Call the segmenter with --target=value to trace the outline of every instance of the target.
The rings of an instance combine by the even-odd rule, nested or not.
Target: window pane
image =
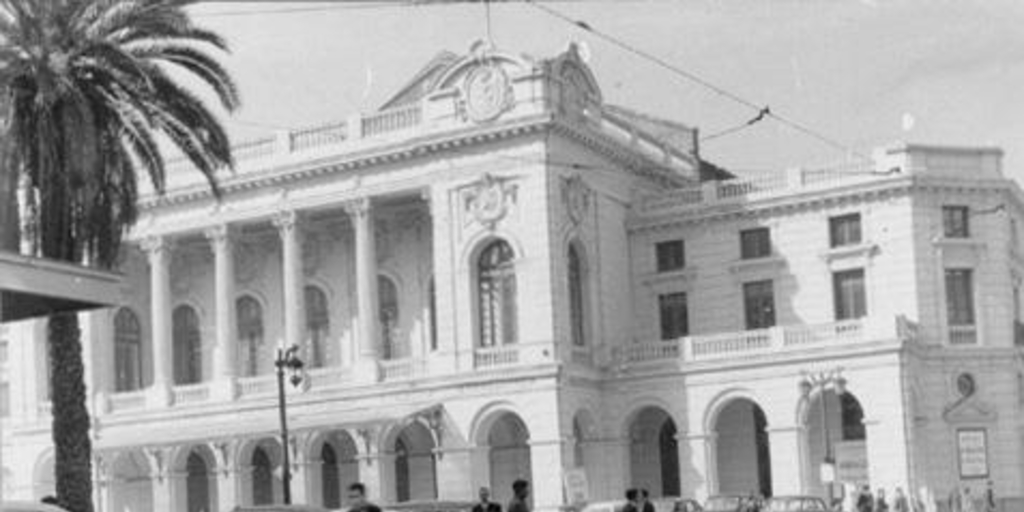
[[[944,236],[950,238],[965,238],[969,237],[969,209],[965,206],[943,206],[943,220]]]
[[[378,276],[378,293],[380,330],[383,343],[383,359],[390,359],[397,358],[403,356],[401,349],[398,345],[399,341],[399,308],[397,287],[392,280],[384,276]]]
[[[437,315],[436,292],[436,287],[434,279],[431,278],[428,285],[428,301],[430,328],[430,346],[431,350],[438,350],[438,336]]]
[[[767,257],[771,255],[771,245],[770,232],[769,228],[756,228],[740,231],[741,251],[741,259],[747,259]]]
[[[570,310],[571,334],[573,346],[583,346],[586,342],[584,291],[584,278],[582,264],[578,252],[574,246],[570,246],[568,252],[568,279]]]
[[[830,218],[830,243],[831,247],[836,247],[859,244],[862,240],[861,225],[861,215],[857,213]]]
[[[262,315],[262,307],[256,299],[250,296],[243,296],[236,301],[237,329],[237,334],[239,341],[239,360],[242,366],[242,376],[254,376],[258,374],[260,369],[260,356],[264,341],[264,335]]]
[[[195,309],[189,306],[180,306],[173,311],[173,333],[174,384],[181,385],[197,383],[201,380],[202,366],[202,357],[199,319]]]
[[[837,320],[842,320],[860,318],[866,315],[866,300],[863,268],[835,273],[833,277],[835,315]]]
[[[663,272],[678,270],[685,267],[685,246],[683,240],[673,240],[671,241],[661,242],[656,244],[656,248],[657,272]]]
[[[661,329],[661,339],[666,340],[671,340],[689,335],[688,322],[687,293],[682,292],[676,293],[666,294],[659,296],[659,305]]]
[[[306,286],[304,290],[304,305],[306,309],[306,327],[308,343],[307,352],[308,365],[315,368],[324,366],[328,363],[327,348],[327,339],[329,335],[329,315],[326,295],[320,288],[313,286]]]
[[[141,388],[141,329],[137,315],[127,308],[121,308],[114,317],[115,373],[115,391],[119,392],[136,390]]]
[[[517,339],[516,280],[512,249],[505,241],[495,241],[485,248],[478,259],[477,276],[478,308],[478,318],[480,330],[480,345],[486,347],[502,344],[515,343]]]
[[[775,325],[775,312],[774,307],[773,284],[771,280],[744,283],[743,288],[746,324],[747,329],[758,329],[771,327]]]
[[[968,269],[946,269],[946,276],[947,313],[949,325],[975,325],[973,302],[972,270]]]

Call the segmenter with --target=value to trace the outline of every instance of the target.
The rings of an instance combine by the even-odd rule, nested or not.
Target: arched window
[[[392,280],[384,276],[378,276],[378,289],[380,332],[383,343],[383,359],[393,359],[402,356],[397,345],[398,339],[399,312],[397,287]]]
[[[242,365],[242,376],[254,376],[259,373],[260,365],[260,355],[264,340],[262,307],[258,301],[251,296],[246,295],[237,299],[236,303],[237,325],[237,333],[239,341],[239,351],[238,358]]]
[[[193,384],[202,381],[202,351],[199,319],[195,309],[187,305],[176,307],[172,314],[173,330],[172,334],[173,344],[174,384],[179,385]]]
[[[314,368],[326,366],[328,362],[327,347],[330,325],[328,306],[326,295],[321,289],[315,286],[306,286],[304,290],[307,338],[309,343],[308,364]]]
[[[141,329],[139,320],[136,314],[128,308],[121,308],[114,317],[115,370],[115,391],[120,392],[136,390],[142,388],[142,366]]]
[[[480,254],[477,268],[478,290],[478,311],[480,335],[480,345],[486,347],[516,343],[517,338],[516,311],[516,281],[513,252],[508,243],[500,240],[489,243]]]
[[[257,447],[253,452],[252,461],[252,487],[253,505],[267,505],[273,503],[273,468],[270,459],[265,450],[261,447]]]
[[[194,452],[188,456],[186,464],[186,484],[187,512],[207,512],[211,511],[210,502],[209,478],[207,465],[201,456]]]
[[[585,284],[585,270],[578,250],[575,245],[570,245],[568,251],[568,283],[571,330],[571,338],[574,346],[585,346],[587,334],[586,329]]]
[[[430,349],[433,351],[438,349],[437,309],[436,300],[436,290],[434,278],[431,277],[428,284],[428,307],[430,335]]]
[[[324,443],[321,452],[321,460],[322,464],[321,479],[323,506],[329,509],[339,509],[341,505],[340,475],[338,459],[336,452],[332,446],[328,443]]]

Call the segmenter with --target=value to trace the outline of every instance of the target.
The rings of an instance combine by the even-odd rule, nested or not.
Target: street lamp
[[[282,454],[283,452],[283,470],[282,474],[283,492],[283,500],[286,505],[291,504],[291,491],[290,487],[291,479],[290,457],[289,450],[289,438],[287,422],[285,387],[285,371],[290,374],[290,381],[293,386],[297,386],[302,383],[303,378],[302,371],[304,363],[298,356],[299,347],[295,344],[288,348],[278,347],[275,361],[278,389],[278,406],[280,419]]]
[[[846,392],[846,380],[842,375],[842,367],[826,371],[813,372],[804,372],[799,384],[801,396],[806,399],[810,397],[814,390],[820,390],[822,427],[823,431],[823,444],[824,452],[821,477],[824,484],[825,479],[824,468],[828,468],[832,472],[827,485],[828,502],[830,506],[833,499],[833,483],[835,479],[835,460],[833,455],[828,424],[828,407],[825,392],[830,386],[835,392],[838,398]]]

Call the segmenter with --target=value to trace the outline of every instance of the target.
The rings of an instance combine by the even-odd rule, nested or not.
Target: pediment
[[[979,399],[965,399],[948,406],[943,413],[943,418],[947,423],[954,424],[965,424],[992,423],[996,421],[998,417],[998,413],[994,407]]]

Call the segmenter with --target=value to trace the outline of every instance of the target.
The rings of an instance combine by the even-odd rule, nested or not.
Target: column
[[[298,215],[295,211],[285,211],[275,217],[273,223],[279,230],[282,243],[282,272],[284,315],[284,335],[286,346],[296,345],[300,347],[304,345],[305,315],[303,285],[303,264],[301,252],[301,230]]]
[[[717,492],[715,457],[717,446],[717,434],[677,435],[677,448],[679,452],[682,487],[684,494],[688,493],[700,501]]]
[[[169,404],[172,382],[172,344],[170,267],[170,244],[162,237],[152,237],[143,241],[143,248],[148,254],[150,269],[152,343],[153,351],[153,382],[148,399],[150,406],[165,406]]]
[[[216,341],[214,351],[213,374],[213,392],[218,398],[230,400],[234,397],[235,349],[237,342],[236,326],[234,253],[230,230],[226,224],[207,229],[205,234],[213,249],[215,264],[215,303]]]
[[[551,439],[549,440],[533,440],[529,442],[531,458],[531,493],[533,501],[533,510],[538,512],[558,510],[564,501],[563,483],[562,439]]]
[[[477,448],[469,446],[449,447],[435,448],[438,500],[469,500],[474,499],[479,485],[472,485],[475,483],[474,476],[477,472],[474,467],[473,453]]]
[[[173,497],[174,483],[170,469],[170,450],[163,448],[147,448],[143,451],[149,463],[153,511],[168,511],[175,510]]]
[[[357,378],[376,381],[377,377],[376,361],[380,355],[378,329],[379,331],[377,281],[378,277],[375,244],[375,232],[371,201],[368,197],[348,202],[344,207],[353,220],[355,235],[355,246],[358,331],[359,348],[357,362]]]
[[[393,488],[393,482],[394,456],[384,456],[377,450],[379,433],[375,428],[357,429],[353,438],[357,445],[358,472],[360,480],[367,488],[367,496],[379,502],[392,502]],[[392,472],[390,479],[384,472],[389,470]],[[386,482],[392,484],[387,486]]]
[[[217,502],[214,512],[230,512],[236,507],[242,504],[240,490],[240,475],[237,470],[236,461],[238,441],[232,440],[215,442],[210,445],[216,460],[216,466],[214,470],[217,484],[216,488]]]
[[[804,474],[808,469],[804,463],[803,451],[804,427],[794,425],[772,428],[768,429],[771,470],[772,490],[775,495],[795,495],[804,493]]]

